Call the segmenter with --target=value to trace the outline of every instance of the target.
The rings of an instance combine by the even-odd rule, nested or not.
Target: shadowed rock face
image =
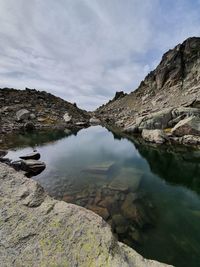
[[[0,163],[0,180],[1,184],[0,191],[0,257],[2,266],[71,266],[77,266],[84,267],[91,266],[126,267],[131,266],[140,267],[151,267],[168,266],[163,264],[143,258],[133,250],[125,245],[120,243],[114,238],[108,225],[97,215],[92,212],[78,206],[61,201],[57,201],[48,196],[37,182],[26,178],[20,173],[15,171],[7,165]]]

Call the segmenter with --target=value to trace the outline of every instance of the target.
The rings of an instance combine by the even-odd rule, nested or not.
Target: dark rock
[[[24,124],[24,130],[27,131],[33,131],[35,129],[35,125],[31,122],[28,122]]]
[[[40,153],[36,152],[35,152],[22,156],[20,156],[20,158],[26,160],[30,159],[39,160],[40,158]]]
[[[7,155],[8,152],[4,150],[0,150],[0,158],[1,158]]]

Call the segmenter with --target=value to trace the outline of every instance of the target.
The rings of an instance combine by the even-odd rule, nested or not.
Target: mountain
[[[140,84],[138,88],[129,94],[125,94],[122,92],[117,92],[114,98],[106,104],[96,110],[96,115],[104,122],[120,127],[123,131],[131,133],[142,133],[143,129],[155,130],[156,129],[168,129],[168,132],[171,133],[171,129],[182,120],[191,116],[196,116],[197,118],[195,122],[198,134],[194,134],[199,136],[200,130],[200,123],[198,119],[200,115],[200,37],[187,38],[183,43],[178,45],[164,54],[160,63],[155,70],[151,71]],[[193,131],[188,131],[186,135],[190,135]]]
[[[9,132],[23,130],[41,129],[56,128],[76,128],[82,126],[86,126],[89,121],[89,116],[87,112],[78,108],[76,104],[72,104],[62,99],[44,91],[39,91],[32,89],[27,88],[24,90],[18,90],[10,88],[0,89],[0,133],[4,134]]]

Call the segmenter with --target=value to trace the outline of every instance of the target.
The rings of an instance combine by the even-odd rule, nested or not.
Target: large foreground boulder
[[[48,196],[37,182],[26,178],[20,173],[4,164],[0,164],[0,238],[0,252],[1,266],[9,267],[12,266],[16,267],[37,266],[55,266],[86,267],[91,266],[100,267],[159,267],[168,265],[145,259],[132,249],[116,240],[112,234],[110,227],[104,222],[102,218],[90,211],[75,205],[56,200]]]
[[[176,136],[192,135],[196,135],[199,136],[200,134],[200,118],[198,117],[189,117],[182,120],[177,124],[175,126],[172,130],[172,134]]]

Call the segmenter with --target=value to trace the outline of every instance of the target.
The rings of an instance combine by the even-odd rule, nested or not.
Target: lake
[[[35,148],[41,155],[41,160],[46,163],[46,169],[39,175],[32,178],[39,182],[52,197],[85,207],[97,213],[105,219],[112,227],[113,232],[116,238],[132,247],[145,257],[174,265],[178,267],[200,267],[200,151],[193,150],[179,147],[175,148],[162,146],[160,148],[149,146],[123,138],[100,126],[94,126],[70,135],[61,131],[55,132],[46,132],[16,135],[8,137],[7,144],[9,148],[8,157],[14,160],[20,156],[32,152]]]

